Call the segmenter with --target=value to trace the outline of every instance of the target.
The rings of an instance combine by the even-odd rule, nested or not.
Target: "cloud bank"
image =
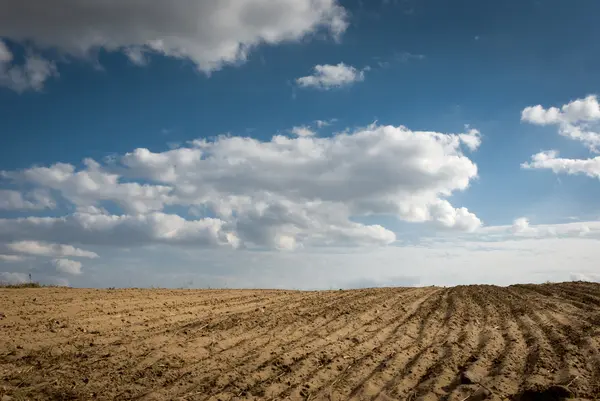
[[[120,247],[166,244],[186,246],[283,249],[330,246],[379,246],[394,243],[396,235],[381,225],[358,223],[356,218],[378,215],[392,216],[407,222],[428,222],[444,229],[470,231],[478,229],[482,224],[477,216],[465,208],[453,206],[448,199],[454,192],[466,190],[477,175],[477,167],[462,151],[477,148],[479,133],[475,130],[460,134],[412,131],[404,127],[372,125],[352,132],[339,133],[331,137],[300,136],[293,138],[276,135],[268,142],[250,138],[221,136],[211,141],[205,139],[192,141],[188,146],[157,153],[141,148],[119,156],[103,164],[87,158],[81,170],[70,164],[58,163],[50,166],[0,172],[0,177],[14,186],[32,187],[55,194],[58,201],[72,205],[74,212],[60,217],[41,217],[33,216],[0,220],[0,239],[10,251],[32,255],[94,257],[93,253],[62,245],[51,246],[46,243],[116,246]]]
[[[126,0],[91,1],[63,0],[48,2],[33,0],[7,0],[0,3],[0,38],[30,45],[41,51],[50,51],[76,58],[90,58],[100,50],[124,53],[134,64],[143,65],[147,62],[146,54],[158,54],[169,57],[190,60],[201,71],[209,73],[225,66],[244,62],[252,50],[261,44],[276,45],[285,42],[295,42],[318,32],[326,32],[337,40],[347,28],[347,11],[334,0],[185,0],[174,2],[166,2],[159,0],[138,1]],[[45,80],[56,73],[55,65],[39,56],[30,55],[23,66],[11,66],[12,57],[6,46],[0,46],[0,84],[18,91],[41,88]]]

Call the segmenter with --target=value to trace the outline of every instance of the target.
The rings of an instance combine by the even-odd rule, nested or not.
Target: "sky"
[[[600,197],[600,80],[599,1],[514,0],[182,0],[177,2],[118,0],[5,0],[0,7],[0,282],[28,281],[82,287],[261,288],[319,289],[536,282],[578,280],[599,281]]]

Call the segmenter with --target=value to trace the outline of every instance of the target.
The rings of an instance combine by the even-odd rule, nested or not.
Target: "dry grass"
[[[21,283],[13,284],[4,282],[0,282],[0,288],[12,288],[16,289],[31,288],[37,288],[46,287],[46,285],[43,285],[38,282],[33,282]]]

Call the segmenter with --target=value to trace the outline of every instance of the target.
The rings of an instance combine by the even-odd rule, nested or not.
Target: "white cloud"
[[[553,107],[546,109],[540,105],[528,107],[523,110],[521,120],[538,125],[558,125],[560,135],[583,143],[592,153],[600,153],[600,134],[594,127],[599,127],[600,121],[600,105],[595,95],[591,95],[582,99],[578,99],[565,104],[561,108]],[[550,150],[537,153],[532,156],[531,162],[522,163],[521,167],[525,169],[548,169],[557,174],[561,173],[570,175],[583,174],[593,178],[600,178],[600,157],[581,159],[558,158],[558,150]]]
[[[440,214],[440,197],[450,195],[454,190],[465,190],[477,173],[477,168],[460,150],[465,137],[472,134],[452,135],[430,132],[414,132],[402,127],[373,125],[352,133],[342,133],[326,138],[305,137],[291,138],[276,136],[269,142],[261,142],[250,138],[222,137],[213,142],[197,141],[194,149],[179,149],[156,154],[142,148],[125,155],[121,160],[132,176],[175,186],[174,194],[181,203],[206,204],[223,217],[233,208],[249,212],[257,208],[260,214],[271,204],[287,210],[306,210],[312,213],[331,208],[330,218],[341,214],[340,222],[350,215],[391,214],[409,221],[446,221],[441,225],[452,226],[443,216],[457,212],[444,207]],[[220,194],[216,199],[212,199],[211,193]]]
[[[4,190],[0,189],[0,210],[33,210],[52,209],[56,206],[55,203],[48,192],[43,190],[35,190],[24,194],[15,190]]]
[[[463,146],[475,150],[479,143],[479,133],[475,130],[460,134],[412,131],[404,127],[373,125],[351,132],[339,133],[327,138],[274,136],[269,142],[250,138],[221,136],[211,141],[197,140],[188,146],[157,153],[142,148],[115,158],[103,166],[88,158],[82,171],[66,164],[2,172],[2,176],[20,184],[48,188],[78,208],[75,213],[61,217],[33,217],[14,219],[0,219],[0,242],[35,241],[75,244],[124,246],[163,243],[184,245],[276,248],[287,249],[311,246],[366,246],[390,244],[396,240],[394,233],[382,226],[358,223],[354,218],[375,215],[385,215],[412,222],[431,222],[448,229],[472,231],[480,227],[482,222],[466,208],[454,208],[446,198],[456,191],[466,190],[477,174],[477,167],[462,151]],[[194,221],[163,210],[172,206],[186,207],[200,218]],[[109,214],[103,206],[119,206],[124,214]]]
[[[11,52],[3,41],[0,41],[0,64],[7,63],[11,62],[13,60],[13,56],[12,52]]]
[[[42,89],[46,80],[51,77],[58,75],[55,64],[47,60],[36,54],[31,53],[26,55],[23,65],[12,65],[13,59],[13,55],[4,42],[0,39],[0,85],[20,93],[30,90],[38,91]]]
[[[307,137],[314,136],[316,133],[308,127],[306,126],[296,126],[291,129],[291,133],[299,137]]]
[[[58,272],[63,273],[74,275],[78,275],[82,274],[82,262],[75,261],[68,259],[55,259],[51,262]]]
[[[430,209],[430,218],[445,227],[470,232],[474,231],[479,228],[482,224],[478,217],[463,207],[456,209],[446,200],[439,200],[431,204]]]
[[[347,12],[334,0],[186,0],[174,2],[166,2],[161,0],[133,1],[110,0],[102,1],[59,0],[52,3],[34,0],[6,0],[0,3],[0,36],[14,41],[31,43],[40,49],[55,49],[65,54],[77,57],[88,57],[98,49],[124,52],[133,62],[140,63],[144,60],[144,53],[156,53],[172,57],[192,60],[200,70],[208,72],[220,69],[224,64],[232,64],[244,61],[252,49],[261,44],[273,45],[284,42],[296,41],[319,31],[327,31],[335,38],[339,37],[347,27]]]
[[[179,216],[160,213],[152,213],[134,216],[124,215],[119,216],[79,213],[59,218],[41,218],[33,217],[14,219],[0,219],[0,241],[12,238],[29,238],[34,241],[46,241],[52,239],[65,243],[75,243],[120,246],[132,246],[156,243],[187,243],[197,245],[215,245],[226,244],[235,245],[236,240],[231,234],[223,230],[224,221],[216,219],[186,220]],[[64,256],[82,256],[63,253]]]
[[[532,156],[532,161],[528,162],[522,163],[521,167],[527,169],[549,169],[558,174],[563,173],[571,175],[580,174],[584,174],[593,178],[600,178],[600,156],[598,157],[586,159],[576,159],[558,158],[558,151],[544,151],[536,154]]]
[[[475,129],[471,129],[465,134],[460,134],[459,137],[462,142],[470,149],[468,150],[474,151],[478,149],[481,144],[481,136],[479,131]]]
[[[0,272],[0,283],[5,284],[3,283],[12,284],[18,284],[27,283],[29,280],[28,275],[24,273],[14,272]]]
[[[529,221],[526,217],[520,217],[522,218],[517,218],[513,223],[512,228],[514,233],[516,234],[520,234],[526,232],[530,230]]]
[[[520,217],[514,221],[512,225],[483,227],[473,236],[486,241],[498,241],[510,239],[559,238],[579,238],[584,237],[589,238],[600,239],[600,221],[587,221],[553,224],[542,224],[532,225],[527,217]]]
[[[521,120],[531,123],[541,125],[555,124],[564,122],[574,124],[600,120],[600,105],[596,95],[590,95],[584,98],[572,101],[564,105],[559,108],[555,107],[545,108],[541,105],[526,107],[522,112]]]
[[[57,244],[32,241],[20,241],[6,244],[6,247],[10,250],[14,252],[37,256],[58,257],[63,257],[68,256],[72,257],[95,258],[99,257],[96,253],[76,248],[70,245]]]
[[[540,105],[526,107],[522,112],[521,121],[539,125],[559,125],[559,134],[568,138],[582,142],[590,151],[598,153],[598,148],[600,145],[600,133],[593,130],[594,123],[600,122],[600,106],[596,95],[591,95],[582,99],[578,99],[565,104],[561,108],[551,107],[547,109]]]
[[[123,208],[126,212],[137,213],[143,213],[154,210],[161,210],[169,198],[170,187],[156,185],[147,185],[135,183],[120,183],[118,175],[104,171],[99,164],[87,158],[84,162],[86,169],[81,171],[75,171],[75,167],[69,164],[58,163],[48,167],[34,167],[16,172],[0,172],[0,176],[19,182],[24,182],[42,186],[49,189],[58,190],[65,199],[77,206],[97,206],[104,201],[113,201]]]
[[[348,86],[356,82],[359,82],[364,80],[365,71],[368,71],[368,67],[362,70],[356,68],[342,63],[335,65],[315,65],[313,75],[301,77],[296,79],[296,83],[301,87],[311,87],[324,90],[346,86]]]
[[[145,66],[148,62],[148,60],[142,49],[138,47],[135,47],[131,48],[125,49],[124,53],[131,62],[136,65],[141,66]]]
[[[558,108],[554,107],[547,109],[540,105],[534,106],[529,106],[524,109],[521,116],[521,121],[530,123],[538,125],[545,125],[556,124],[561,122],[561,112]]]
[[[329,126],[336,122],[338,120],[335,118],[331,118],[333,119],[325,120],[315,120],[314,123],[316,124],[317,128],[321,128],[324,127]]]
[[[21,255],[10,255],[0,254],[0,261],[5,262],[20,262],[26,259],[27,258]]]

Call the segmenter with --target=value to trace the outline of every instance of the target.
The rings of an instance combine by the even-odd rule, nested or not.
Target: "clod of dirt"
[[[468,401],[482,401],[487,399],[491,397],[492,393],[488,390],[485,388],[481,387],[478,389],[465,400]]]
[[[468,371],[461,372],[460,377],[460,383],[463,384],[474,384],[479,383],[480,379],[480,377],[476,374],[474,372],[470,371],[466,370]]]
[[[566,387],[557,385],[555,385],[545,388],[540,388],[530,389],[526,390],[512,398],[513,401],[559,401],[571,398],[573,397],[573,393]]]
[[[4,313],[0,312],[0,320],[5,318],[6,316]]]

